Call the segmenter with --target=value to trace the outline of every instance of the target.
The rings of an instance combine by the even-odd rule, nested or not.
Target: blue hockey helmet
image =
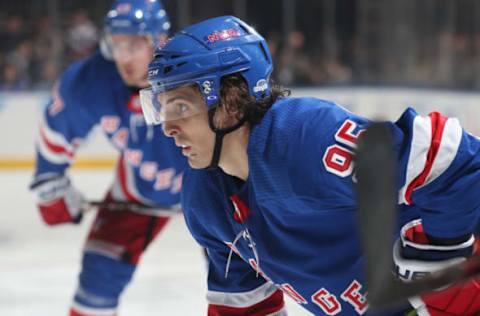
[[[258,100],[264,98],[270,94],[269,79],[273,68],[271,56],[265,39],[250,26],[238,18],[231,16],[224,16],[206,20],[188,27],[178,33],[161,49],[156,50],[153,61],[149,64],[148,77],[151,88],[141,90],[142,107],[148,124],[160,124],[165,121],[181,118],[195,113],[186,113],[177,111],[177,115],[166,116],[165,112],[176,113],[161,107],[162,103],[159,97],[160,93],[185,85],[194,85],[198,86],[208,107],[212,106],[218,103],[221,78],[229,74],[238,73],[244,78],[248,86],[249,94]]]
[[[161,2],[158,0],[116,0],[113,4],[105,19],[104,26],[104,30],[105,34],[119,34],[142,35],[150,36],[155,46],[157,46],[161,35],[168,35],[170,27],[170,22]]]

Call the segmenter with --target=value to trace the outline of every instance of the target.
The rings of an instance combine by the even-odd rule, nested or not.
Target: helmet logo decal
[[[217,96],[214,90],[215,90],[213,86],[213,81],[206,80],[201,83],[202,91],[204,95],[206,102],[208,106],[211,106],[216,103],[218,97]]]
[[[159,70],[158,68],[156,69],[152,69],[148,71],[148,77],[156,76],[158,74]]]
[[[206,41],[209,43],[213,43],[219,41],[226,40],[237,37],[241,36],[241,32],[237,29],[235,29],[231,28],[233,29],[228,29],[220,31],[217,31],[211,34],[206,37]]]
[[[209,81],[204,81],[202,84],[204,94],[209,95],[212,90],[212,86],[211,88],[212,83]]]
[[[257,93],[259,92],[263,92],[267,90],[268,88],[268,84],[266,80],[264,79],[259,79],[256,84],[253,88],[253,92]]]

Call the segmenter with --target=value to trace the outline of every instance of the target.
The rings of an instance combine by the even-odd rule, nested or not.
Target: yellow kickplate
[[[96,158],[94,159],[79,159],[75,160],[72,167],[75,169],[110,169],[114,167],[116,160],[112,158]],[[0,159],[0,170],[14,170],[29,169],[33,169],[35,165],[35,161],[32,159],[24,158],[14,159],[16,158]]]

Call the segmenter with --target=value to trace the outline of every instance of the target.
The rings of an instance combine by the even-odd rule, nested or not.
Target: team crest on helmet
[[[211,90],[212,92],[212,86],[211,88],[212,83],[209,81],[204,81],[202,84],[204,94],[210,94]]]
[[[206,39],[208,43],[212,43],[223,40],[227,40],[233,38],[241,36],[241,34],[239,30],[231,28],[232,29],[228,29],[220,31],[216,31],[213,33],[207,36]]]
[[[268,88],[268,84],[266,79],[259,79],[256,84],[253,88],[253,92],[257,93],[259,92],[263,92],[267,90]]]

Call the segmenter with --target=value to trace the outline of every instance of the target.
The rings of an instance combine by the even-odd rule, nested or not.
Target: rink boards
[[[313,87],[309,88],[292,88],[293,96],[312,96],[324,99],[332,100],[354,112],[371,118],[396,119],[405,108],[409,106],[414,107],[420,114],[426,114],[432,111],[440,111],[449,116],[457,117],[467,130],[476,135],[480,135],[480,127],[476,122],[480,116],[480,93],[442,90],[382,87]],[[29,93],[0,93],[0,127],[1,131],[0,144],[0,169],[30,169],[33,165],[34,149],[37,121],[42,109],[49,103],[49,94],[45,92],[33,92]],[[79,150],[75,164],[76,168],[110,168],[114,163],[115,152],[98,130],[94,130],[85,145]]]

